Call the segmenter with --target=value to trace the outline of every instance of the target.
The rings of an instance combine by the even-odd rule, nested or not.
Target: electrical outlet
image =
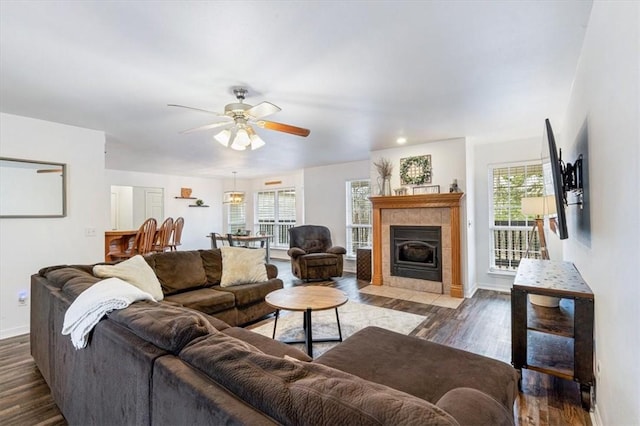
[[[96,228],[91,227],[87,227],[86,229],[85,227],[85,237],[95,237],[96,235]]]
[[[27,300],[28,296],[26,291],[25,290],[18,292],[18,305],[20,306],[24,306],[27,304]]]

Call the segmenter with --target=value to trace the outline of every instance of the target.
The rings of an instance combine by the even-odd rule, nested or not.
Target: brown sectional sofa
[[[193,308],[204,306],[194,299],[171,297],[184,293],[184,287],[159,303],[142,301],[112,312],[95,326],[86,349],[74,350],[69,337],[60,334],[66,309],[81,292],[99,280],[91,275],[91,266],[46,267],[32,277],[32,297],[31,348],[36,363],[50,387],[55,401],[70,424],[140,425],[223,424],[470,424],[513,425],[512,407],[517,393],[517,372],[507,364],[477,355],[373,327],[362,330],[314,361],[297,349],[239,327],[235,327],[216,317],[241,319],[251,318],[263,311],[261,303],[236,288],[234,299],[247,299],[231,308],[224,302],[211,316]],[[217,250],[158,254],[149,260],[165,290],[175,287],[178,276],[191,275],[183,265],[165,269],[171,260],[195,262],[193,253],[198,253],[208,274],[207,285],[194,290],[227,291],[216,287],[214,278],[219,275],[206,261],[217,264]],[[251,284],[246,292],[259,295],[263,290]],[[280,287],[282,282],[262,285]],[[270,266],[270,278],[276,270]],[[206,300],[219,300],[208,296]]]

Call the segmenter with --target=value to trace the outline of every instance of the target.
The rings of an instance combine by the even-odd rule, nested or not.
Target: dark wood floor
[[[367,282],[356,280],[353,274],[346,275],[330,283],[319,284],[334,286],[346,292],[352,300],[377,306],[423,315],[427,318],[411,334],[421,338],[463,349],[510,363],[511,355],[510,330],[510,295],[481,289],[470,299],[466,299],[457,310],[360,293],[358,289],[367,285]],[[0,340],[0,425],[64,425],[66,422],[53,402],[48,388],[30,355],[28,335]],[[575,383],[550,376],[525,370],[523,374],[523,391],[518,397],[515,407],[517,425],[591,425],[589,414],[581,408],[579,388]],[[291,276],[288,262],[273,261],[280,269],[280,275],[287,287],[303,283]]]

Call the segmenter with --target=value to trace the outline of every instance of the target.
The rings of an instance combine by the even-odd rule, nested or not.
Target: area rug
[[[404,334],[408,334],[427,318],[423,316],[364,304],[351,301],[338,308],[343,340],[360,330],[368,326],[376,326]],[[277,325],[276,340],[304,340],[303,321],[303,312],[296,312],[282,311]],[[314,339],[330,338],[339,336],[334,309],[312,312],[312,326]],[[251,330],[268,337],[272,337],[274,323],[274,319],[271,319]],[[340,342],[319,342],[313,344],[314,359]],[[304,344],[295,344],[300,350],[305,351]]]

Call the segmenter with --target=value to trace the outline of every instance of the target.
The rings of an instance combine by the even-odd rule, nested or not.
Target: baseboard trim
[[[16,327],[11,329],[1,330],[0,331],[0,340],[1,340],[29,333],[30,331],[30,327],[28,326],[19,326],[21,327]]]
[[[493,283],[477,283],[477,288],[486,290],[490,290],[505,293],[510,293],[511,291],[511,285],[507,286]]]

